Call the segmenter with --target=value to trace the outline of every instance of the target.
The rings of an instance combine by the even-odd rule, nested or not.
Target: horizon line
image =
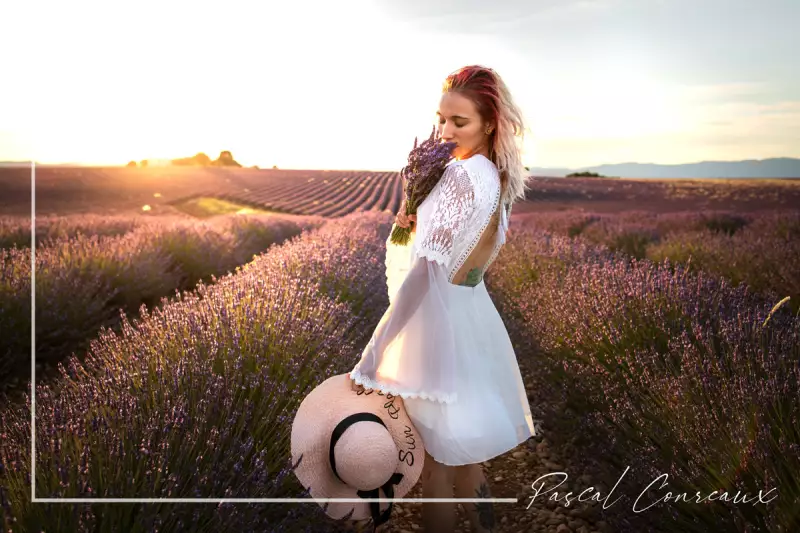
[[[664,163],[629,161],[614,163],[602,163],[590,165],[575,166],[551,165],[544,166],[527,164],[523,166],[531,169],[535,168],[553,170],[580,170],[606,166],[637,165],[646,165],[671,167],[711,163],[721,164],[730,163],[762,162],[773,160],[793,160],[800,161],[800,157],[784,156],[761,158],[749,158],[733,160],[704,160],[680,163]],[[42,166],[85,167],[95,167],[128,168],[126,163],[92,163],[70,162],[47,162],[28,159],[30,160],[0,161],[0,167],[21,166],[29,167],[33,163]],[[326,171],[324,170],[371,171],[399,172],[398,168],[340,168],[282,167],[278,165],[262,166],[257,164],[253,165],[240,164],[240,168],[249,169],[256,165],[259,170],[272,170],[274,166],[279,170]],[[158,163],[172,161],[168,159],[154,159],[153,168],[167,167],[190,168],[217,168],[212,166],[198,165],[174,165],[167,163]],[[135,168],[142,168],[137,164]]]

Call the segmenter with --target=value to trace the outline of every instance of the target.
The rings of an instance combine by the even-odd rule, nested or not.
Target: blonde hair
[[[529,188],[526,183],[526,171],[521,161],[521,152],[524,139],[525,127],[521,111],[514,101],[507,86],[499,75],[490,68],[478,65],[472,65],[463,67],[447,76],[442,86],[442,93],[456,92],[472,101],[483,121],[493,126],[489,141],[489,158],[496,166],[500,174],[502,195],[501,200],[509,206],[519,199],[524,199]]]

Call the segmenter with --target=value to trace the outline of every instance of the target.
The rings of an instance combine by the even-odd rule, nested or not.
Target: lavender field
[[[338,217],[361,211],[387,211],[396,214],[402,199],[402,181],[399,172],[352,170],[307,170],[156,166],[145,168],[111,167],[36,167],[36,216],[78,214],[123,215],[141,213],[146,206],[148,215],[180,215],[180,204],[194,198],[223,198],[243,205],[287,214]],[[654,212],[731,210],[737,212],[793,209],[800,204],[800,179],[681,179],[677,180],[637,179],[554,178],[531,176],[527,200],[514,207],[517,213],[579,209],[589,211],[615,213],[635,208]],[[32,189],[31,168],[0,168],[0,188],[3,192],[0,215],[30,217]]]
[[[75,351],[82,353],[102,326],[119,326],[119,312],[136,313],[142,304],[151,308],[176,292],[193,289],[197,283],[234,270],[273,245],[323,223],[320,217],[289,218],[257,215],[217,217],[210,221],[199,222],[171,217],[150,217],[78,215],[65,217],[37,217],[36,284],[36,359],[44,376],[52,374],[56,364]],[[31,328],[31,227],[28,221],[7,217],[0,219],[0,241],[7,246],[0,248],[0,331],[0,391],[19,388],[20,382],[30,377]]]
[[[391,202],[381,200],[388,187],[365,190],[366,211],[355,209],[336,217],[222,216],[207,220],[133,215],[133,202],[118,214],[36,217],[37,360],[43,367],[36,391],[36,497],[304,497],[288,463],[290,424],[303,397],[326,378],[351,370],[388,303],[383,261],[392,219]],[[783,209],[609,212],[603,209],[555,211],[529,200],[512,214],[510,239],[485,280],[512,337],[520,363],[542,377],[535,401],[549,439],[578,436],[580,469],[611,486],[628,465],[631,469],[617,493],[635,495],[661,473],[668,473],[671,493],[706,494],[718,489],[753,494],[775,488],[779,497],[769,504],[665,504],[642,513],[633,527],[630,507],[616,506],[601,512],[610,531],[797,531],[800,459],[800,212]],[[30,218],[0,218],[0,379],[10,387],[0,406],[0,522],[7,531],[343,531],[315,505],[31,504],[30,377]],[[510,521],[502,531],[518,531]]]
[[[727,211],[658,213],[643,211],[631,211],[620,213],[607,213],[579,211],[530,213],[521,217],[520,225],[531,226],[569,237],[580,237],[588,243],[604,245],[610,249],[638,259],[648,259],[657,264],[666,260],[681,264],[691,271],[712,273],[721,276],[735,284],[744,283],[752,290],[768,295],[776,301],[788,295],[792,299],[786,303],[797,312],[800,308],[800,211],[791,210],[744,212]]]
[[[94,214],[117,215],[140,212],[143,206],[148,206],[148,214],[174,215],[176,204],[194,198],[213,197],[227,199],[241,204],[287,214],[338,217],[355,211],[384,210],[397,211],[401,202],[402,184],[399,172],[330,170],[298,170],[156,166],[145,168],[107,167],[40,167],[36,169],[36,215]],[[32,187],[31,168],[0,168],[0,187],[6,196],[0,207],[0,215],[30,216]]]

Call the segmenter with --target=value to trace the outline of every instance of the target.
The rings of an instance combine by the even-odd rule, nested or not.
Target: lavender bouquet
[[[408,155],[408,164],[401,171],[401,176],[404,180],[405,208],[405,215],[415,215],[419,206],[427,197],[442,176],[446,165],[452,157],[452,153],[457,143],[452,142],[443,142],[435,139],[435,124],[429,138],[418,146],[418,140],[415,136],[414,147]],[[391,243],[406,246],[410,240],[411,226],[405,228],[394,225],[391,235]],[[416,224],[412,220],[411,224]]]

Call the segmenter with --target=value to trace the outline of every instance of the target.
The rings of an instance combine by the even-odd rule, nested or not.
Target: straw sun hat
[[[315,388],[300,404],[292,426],[291,437],[291,457],[294,473],[313,498],[401,498],[411,490],[421,475],[425,454],[421,439],[406,413],[400,397],[378,391],[353,391],[348,373],[331,377]],[[340,520],[360,520],[372,517],[375,527],[389,520],[393,503],[366,502],[359,503],[318,502],[328,516]]]

